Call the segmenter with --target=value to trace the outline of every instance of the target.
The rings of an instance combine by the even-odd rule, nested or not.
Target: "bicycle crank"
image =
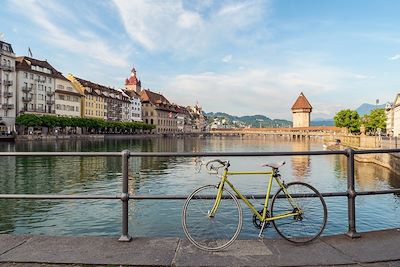
[[[261,229],[262,227],[263,222],[254,214],[253,215],[253,224],[256,228]],[[266,223],[264,228],[270,227],[270,222],[269,221],[267,222]],[[267,216],[265,217],[269,218],[270,216],[269,211],[268,210],[266,214]],[[263,213],[263,210],[261,210],[259,211],[257,212],[261,214]]]

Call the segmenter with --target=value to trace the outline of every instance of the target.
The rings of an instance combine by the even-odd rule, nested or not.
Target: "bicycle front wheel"
[[[327,219],[327,210],[325,202],[322,196],[315,188],[308,184],[301,182],[294,182],[286,185],[287,195],[282,188],[279,189],[272,199],[271,210],[271,215],[272,217],[290,213],[294,213],[300,209],[301,213],[300,214],[278,219],[272,221],[275,228],[279,235],[280,235],[287,240],[294,243],[306,243],[311,241],[320,236],[325,227]]]
[[[242,209],[235,195],[224,189],[222,197],[218,208],[214,216],[208,216],[215,202],[218,190],[218,186],[208,185],[199,188],[192,193],[187,199],[184,205],[182,213],[182,224],[185,235],[193,245],[203,250],[210,251],[217,251],[226,248],[233,243],[238,236],[241,230],[243,217],[242,213]]]

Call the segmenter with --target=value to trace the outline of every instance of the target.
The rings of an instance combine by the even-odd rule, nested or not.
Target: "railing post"
[[[355,186],[354,163],[354,151],[352,148],[348,148],[347,150],[346,148],[347,164],[347,178],[348,186],[347,184],[348,210],[348,229],[347,236],[348,236],[352,238],[356,238],[360,237],[360,235],[356,230],[356,213],[355,200],[357,193],[355,190]]]
[[[119,241],[130,241],[131,239],[128,232],[128,203],[129,199],[128,182],[128,172],[130,151],[129,150],[126,150],[122,151],[122,191],[121,195],[122,207],[122,233],[120,239],[119,237]]]

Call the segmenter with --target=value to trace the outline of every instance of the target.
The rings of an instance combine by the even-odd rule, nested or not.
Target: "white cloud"
[[[389,60],[400,60],[400,54],[397,54],[389,58]]]
[[[262,16],[265,10],[266,2],[255,0],[237,4],[224,4],[218,8],[216,3],[209,2],[205,5],[196,5],[195,10],[189,10],[183,3],[183,1],[151,1],[139,0],[135,1],[123,0],[113,0],[114,3],[119,13],[124,26],[131,39],[138,43],[143,47],[151,51],[166,51],[170,50],[175,51],[181,54],[185,52],[197,52],[205,47],[209,47],[218,42],[240,39],[236,35],[237,31],[244,28],[250,31],[255,28],[245,28],[256,22],[261,22]],[[213,9],[209,8],[210,3],[215,5]]]
[[[226,55],[222,58],[222,61],[226,63],[231,61],[232,59],[232,55],[230,54]]]
[[[57,5],[55,1],[45,1],[29,0],[25,1],[11,1],[12,8],[40,27],[42,31],[37,35],[47,43],[52,43],[65,50],[85,56],[107,65],[119,67],[128,67],[129,65],[126,59],[122,57],[120,52],[116,52],[116,49],[110,46],[107,42],[91,32],[87,31],[82,31],[79,35],[74,29],[69,30],[54,22],[51,15],[60,10],[60,14],[66,14],[65,7]]]
[[[286,69],[258,68],[239,70],[228,73],[216,73],[210,72],[194,74],[183,74],[168,78],[163,81],[166,97],[170,96],[172,101],[186,105],[193,104],[197,99],[206,111],[223,111],[232,114],[240,115],[261,114],[274,118],[282,118],[291,119],[290,108],[302,90],[310,101],[320,117],[326,117],[333,116],[337,108],[330,99],[325,102],[317,101],[319,96],[341,91],[347,88],[342,88],[341,83],[345,84],[350,79],[347,72],[327,66],[317,65],[300,65],[295,66],[290,66]]]

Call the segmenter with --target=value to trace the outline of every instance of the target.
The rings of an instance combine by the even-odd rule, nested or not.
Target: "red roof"
[[[309,102],[302,92],[299,97],[297,99],[293,105],[291,109],[293,110],[296,109],[310,109],[311,111],[312,107],[311,104]]]
[[[126,79],[125,84],[126,85],[136,85],[141,86],[141,81],[139,79],[138,80],[136,76],[133,76],[129,77],[129,79]]]

